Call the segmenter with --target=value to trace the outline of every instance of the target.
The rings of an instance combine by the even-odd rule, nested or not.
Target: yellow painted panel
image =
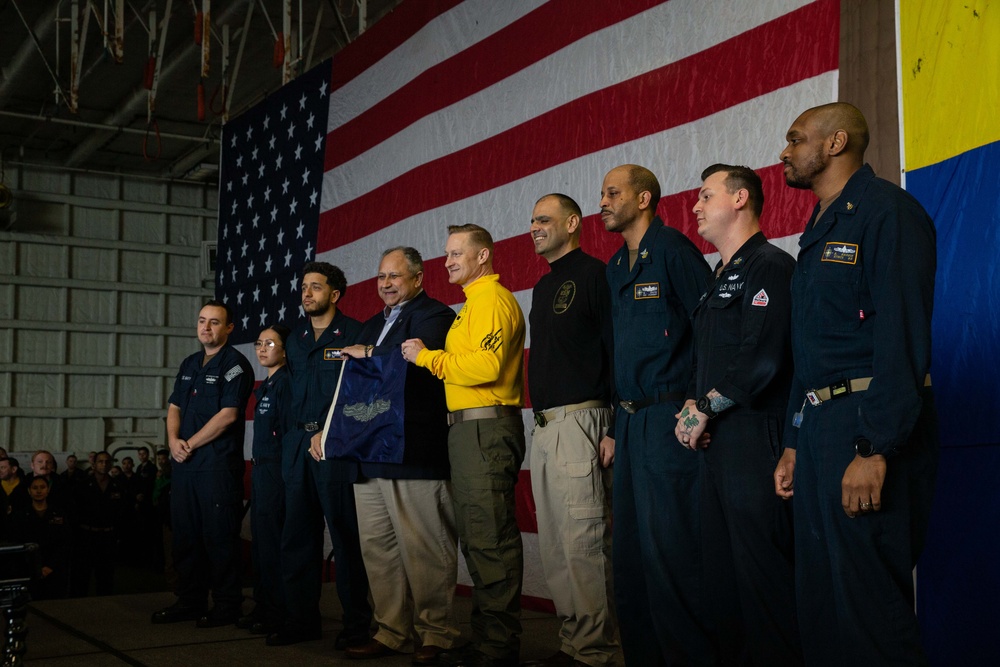
[[[912,170],[935,163],[1000,139],[1000,0],[900,0],[900,37],[906,170]]]

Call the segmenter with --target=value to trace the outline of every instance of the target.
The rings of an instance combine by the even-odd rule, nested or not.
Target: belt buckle
[[[624,400],[619,402],[620,406],[628,413],[634,415],[637,411],[636,402],[632,400]]]
[[[851,394],[850,381],[844,378],[843,380],[833,383],[829,386],[831,397],[831,399]]]
[[[547,420],[543,412],[534,412],[534,420],[537,426],[541,427],[545,427],[547,423]]]
[[[304,430],[309,433],[319,431],[319,424],[316,422],[309,422],[304,424]]]
[[[817,407],[823,403],[822,399],[820,399],[815,390],[810,390],[805,392],[805,395],[807,399],[812,406]]]

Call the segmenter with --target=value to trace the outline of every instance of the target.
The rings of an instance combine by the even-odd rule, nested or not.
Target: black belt
[[[635,414],[640,410],[655,404],[679,401],[685,399],[686,395],[684,392],[670,392],[662,391],[657,393],[653,396],[637,400],[622,400],[618,403],[624,410],[630,414]]]
[[[307,432],[314,432],[319,430],[323,427],[317,422],[297,422],[297,428],[303,430]]]

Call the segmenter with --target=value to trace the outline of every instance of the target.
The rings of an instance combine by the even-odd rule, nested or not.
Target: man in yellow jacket
[[[446,249],[446,266],[451,284],[461,285],[467,299],[447,335],[444,350],[428,350],[420,339],[409,339],[402,344],[402,355],[410,362],[428,369],[444,382],[450,428],[448,442],[456,520],[464,556],[473,582],[473,643],[439,655],[439,664],[457,667],[513,667],[518,664],[520,624],[519,618],[523,563],[522,542],[516,521],[514,488],[525,453],[524,425],[520,414],[523,403],[523,351],[526,331],[522,311],[510,291],[503,287],[493,269],[493,241],[488,231],[476,225],[450,226]]]

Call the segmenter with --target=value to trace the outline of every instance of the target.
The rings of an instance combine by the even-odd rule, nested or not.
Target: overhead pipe
[[[55,20],[57,16],[58,4],[53,2],[51,7],[39,18],[33,29],[24,24],[28,31],[28,37],[21,43],[16,52],[5,65],[3,78],[0,82],[0,109],[5,106],[13,91],[17,89],[20,83],[19,79],[30,74],[29,66],[31,58],[37,47],[40,54],[39,40],[46,40],[55,26]],[[12,0],[12,4],[24,20],[18,7],[18,0]]]
[[[0,117],[8,117],[45,123],[52,123],[98,130],[105,130],[121,134],[130,134],[145,135],[147,130],[122,126],[112,126],[104,124],[70,119],[59,118],[51,116],[43,116],[4,110],[0,110]],[[194,135],[188,135],[176,133],[161,132],[160,137],[191,142],[202,142],[219,144],[221,140]]]
[[[283,0],[282,15],[282,26],[283,30],[282,34],[284,59],[282,65],[282,85],[286,84],[294,78],[294,64],[293,59],[291,34],[292,24],[292,9],[291,0]]]
[[[243,58],[245,46],[249,32],[250,25],[254,10],[255,5],[252,1],[247,4],[247,12],[244,20],[243,31],[241,35],[235,65],[230,79],[228,92],[226,96],[226,114],[223,119],[223,123],[228,122],[228,113],[232,106],[232,101],[240,68]]]
[[[131,123],[136,115],[147,103],[147,91],[140,86],[121,102],[118,109],[108,115],[102,122],[105,125],[117,127]],[[81,142],[68,158],[66,164],[70,166],[78,166],[107,142],[107,136],[98,131]],[[190,64],[186,59],[197,53],[197,47],[189,42],[185,44],[170,54],[169,62],[165,62],[159,72],[158,77],[170,77]],[[217,20],[221,23],[226,23],[246,6],[251,0],[231,3]]]
[[[167,0],[165,12],[158,29],[152,21],[151,26],[155,31],[155,38],[157,45],[157,54],[152,75],[152,82],[147,94],[147,124],[152,122],[158,85],[164,59],[164,55],[166,43],[166,36],[172,12],[172,8],[173,0]],[[71,155],[70,160],[74,157]]]
[[[314,22],[312,34],[310,39],[308,56],[304,62],[303,71],[307,71],[311,69],[316,45],[318,40],[318,36],[324,12],[324,5],[320,4],[318,6],[316,18]]]

